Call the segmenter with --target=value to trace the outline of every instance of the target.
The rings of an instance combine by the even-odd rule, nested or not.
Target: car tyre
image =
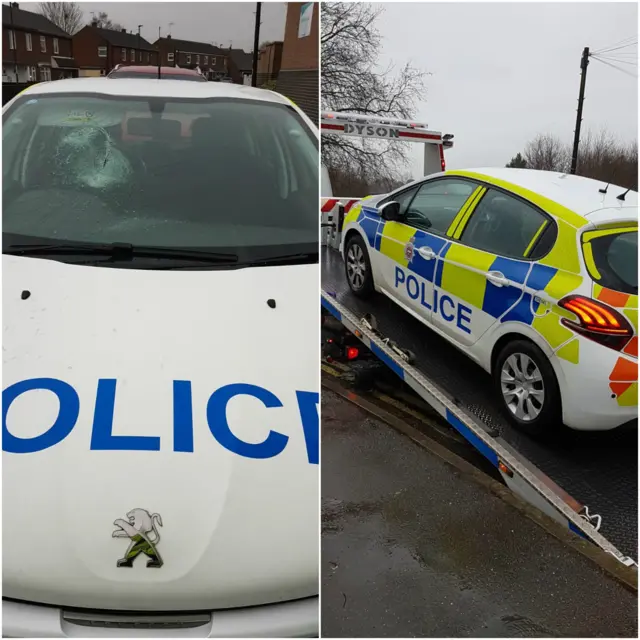
[[[505,416],[515,428],[533,437],[543,439],[555,434],[559,435],[564,429],[562,419],[561,394],[555,373],[548,359],[539,347],[526,340],[514,340],[506,345],[498,354],[492,374],[495,389]]]
[[[344,253],[345,257],[345,273],[348,284],[353,294],[361,298],[369,298],[374,292],[374,286],[371,265],[366,244],[360,235],[354,234],[348,239]]]

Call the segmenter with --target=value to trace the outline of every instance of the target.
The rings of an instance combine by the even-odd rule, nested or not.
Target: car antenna
[[[604,189],[600,188],[598,193],[607,194],[608,187],[610,186],[610,183],[607,183],[606,187]]]
[[[617,199],[621,201],[625,201],[625,197],[631,189],[629,187],[625,192],[617,196],[616,199]]]

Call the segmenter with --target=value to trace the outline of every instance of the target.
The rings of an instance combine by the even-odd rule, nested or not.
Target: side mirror
[[[383,220],[392,221],[400,221],[402,217],[400,213],[400,203],[395,201],[391,201],[384,204],[378,209],[378,213]]]

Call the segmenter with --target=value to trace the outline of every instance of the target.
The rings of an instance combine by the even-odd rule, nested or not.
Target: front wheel
[[[345,272],[348,284],[352,292],[357,296],[363,298],[369,297],[374,291],[373,279],[371,269],[371,265],[367,249],[363,240],[360,235],[353,235],[348,239],[345,251]]]
[[[492,373],[495,387],[501,402],[504,414],[514,427],[534,437],[546,437],[563,429],[560,391],[553,368],[544,353],[534,344],[525,340],[516,340],[507,344],[499,353]]]

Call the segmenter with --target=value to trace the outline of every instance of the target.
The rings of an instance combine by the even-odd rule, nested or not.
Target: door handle
[[[420,256],[426,260],[430,260],[434,259],[438,256],[437,255],[432,248],[427,246],[423,246],[418,249],[418,254],[419,252]]]
[[[491,271],[486,274],[486,279],[495,286],[500,287],[509,285],[509,281],[504,275],[504,274],[498,271]]]

